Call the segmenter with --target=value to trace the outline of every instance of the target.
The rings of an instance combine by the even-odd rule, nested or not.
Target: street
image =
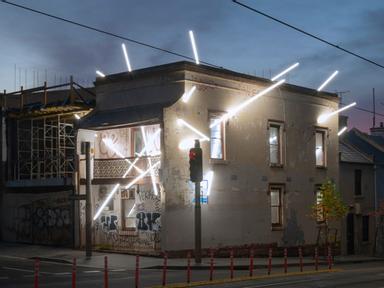
[[[271,278],[224,284],[211,285],[206,287],[241,287],[245,288],[268,287],[294,287],[298,288],[305,287],[384,287],[384,267],[382,262],[375,262],[373,263],[352,264],[336,266],[335,269],[343,269],[339,272],[329,273],[324,273],[312,275],[289,276],[290,272],[298,272],[298,268],[290,267],[287,276],[277,277],[273,275],[279,274],[283,272],[279,267],[272,271]],[[33,259],[26,259],[9,256],[0,256],[0,287],[4,288],[17,287],[33,287],[34,280]],[[65,263],[46,262],[41,261],[40,266],[39,287],[71,287],[71,273],[72,265]],[[77,269],[77,287],[82,288],[93,287],[91,288],[103,287],[104,275],[104,271],[99,268],[79,266]],[[134,287],[134,270],[116,269],[111,268],[108,273],[109,281],[109,287]],[[157,285],[161,285],[162,277],[162,270],[148,269],[142,269],[140,272],[140,287],[149,287]],[[186,282],[186,270],[172,270],[167,272],[167,284]],[[209,279],[209,270],[191,270],[191,281],[201,281]],[[214,279],[220,279],[229,278],[229,271],[225,270],[216,270],[214,273]],[[248,276],[248,270],[234,270],[235,277]],[[255,269],[254,274],[256,276],[266,275],[266,270],[262,269]],[[304,267],[304,271],[309,271],[313,267]]]

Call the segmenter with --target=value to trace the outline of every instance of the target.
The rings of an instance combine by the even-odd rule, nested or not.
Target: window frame
[[[121,220],[122,218],[121,225],[121,230],[124,231],[136,231],[136,225],[133,227],[126,227],[126,219],[127,217],[125,217],[125,204],[124,204],[126,200],[133,200],[133,206],[136,205],[136,195],[138,192],[138,185],[134,185],[134,186],[128,189],[127,188],[128,197],[124,196],[123,198],[123,190],[120,190],[120,199],[121,209],[120,207],[121,213]],[[127,218],[131,218],[136,219],[136,217],[129,217]]]
[[[370,228],[370,219],[369,215],[362,215],[362,227],[361,225],[362,231],[361,229],[362,237],[362,242],[369,242],[370,240],[369,234]],[[368,222],[365,222],[365,218],[366,220]],[[364,225],[365,223],[366,225],[366,226]],[[365,228],[367,229],[364,229]]]
[[[268,120],[267,135],[268,156],[269,166],[272,167],[284,167],[284,154],[285,156],[284,149],[285,145],[284,144],[284,139],[283,134],[285,131],[285,126],[283,121],[273,120]],[[277,163],[272,163],[271,160],[271,149],[270,151],[271,145],[269,140],[270,136],[270,128],[273,127],[278,128],[278,150],[279,156],[278,154],[279,162]]]
[[[227,158],[226,147],[226,121],[223,121],[223,122],[219,124],[221,128],[221,134],[220,132],[221,138],[221,152],[222,158],[212,158],[212,151],[211,149],[212,145],[211,128],[209,128],[209,137],[210,141],[209,150],[209,159],[212,161],[224,162]],[[210,127],[211,118],[212,119],[217,119],[221,117],[226,114],[226,112],[220,111],[209,110],[208,113],[208,123]]]
[[[284,204],[285,186],[284,184],[280,184],[276,183],[278,184],[269,184],[268,192],[269,200],[270,219],[271,227],[272,230],[280,230],[283,228],[284,224]],[[272,207],[272,203],[271,194],[272,190],[278,190],[279,192],[279,205],[273,205]],[[272,208],[275,208],[273,207],[278,207],[279,221],[278,223],[272,223]]]
[[[362,169],[354,169],[354,196],[359,197],[363,196],[362,193],[363,192],[362,185]],[[357,175],[359,175],[359,178],[357,178]],[[356,182],[359,182],[359,185],[357,185],[358,183]],[[358,172],[360,173],[355,173]],[[356,193],[359,192],[358,194]]]
[[[328,129],[323,127],[315,127],[315,134],[314,132],[315,138],[315,146],[314,144],[315,150],[314,148],[315,164],[316,168],[318,168],[322,169],[327,168],[327,151],[326,138],[328,135]],[[322,139],[323,153],[323,163],[322,165],[318,165],[317,161],[316,150],[316,137],[318,133],[322,134],[323,135]]]

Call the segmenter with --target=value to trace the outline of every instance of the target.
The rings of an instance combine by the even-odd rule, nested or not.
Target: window
[[[369,216],[367,215],[363,215],[362,218],[362,241],[369,241]]]
[[[326,154],[325,147],[325,131],[323,130],[316,130],[315,137],[316,145],[315,149],[316,161],[316,166],[319,167],[324,167],[326,166],[326,162],[325,161],[326,157],[325,152]]]
[[[282,227],[283,218],[282,211],[282,199],[283,187],[279,186],[271,186],[270,189],[270,194],[271,214],[271,222],[272,228],[275,227]]]
[[[357,196],[361,196],[362,194],[362,170],[357,169],[355,170],[354,171],[354,195]]]
[[[270,165],[273,166],[278,166],[282,165],[282,138],[281,133],[282,129],[282,125],[277,123],[270,123],[269,126],[269,155]]]
[[[316,196],[316,219],[318,223],[320,223],[324,222],[324,209],[322,205],[323,195],[323,193],[321,189],[321,185],[317,185],[316,188],[315,192]]]
[[[137,190],[137,186],[135,186],[128,189],[121,189],[121,200],[122,222],[122,229],[125,230],[130,230],[135,229],[135,225],[136,217],[134,212],[135,208],[135,195]]]
[[[140,128],[132,128],[133,138],[133,157],[136,157],[138,153],[142,152],[143,148],[144,150],[144,145],[143,136]]]
[[[213,159],[224,160],[225,158],[225,122],[223,122],[210,128],[210,158]],[[224,113],[210,113],[209,120],[209,124],[211,125],[217,121],[223,114]]]

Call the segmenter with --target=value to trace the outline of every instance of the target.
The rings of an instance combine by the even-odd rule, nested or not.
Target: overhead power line
[[[276,18],[261,11],[242,3],[236,0],[232,0],[234,3],[239,5],[254,12],[270,19],[281,24],[308,36],[324,43],[335,48],[351,55],[365,61],[370,63],[381,68],[384,68],[384,65],[382,65],[376,62],[358,54],[337,45],[320,37],[305,31],[286,22]]]
[[[194,58],[177,52],[162,48],[149,44],[130,38],[114,33],[94,27],[84,24],[65,18],[61,17],[39,10],[4,0],[1,0],[2,3],[10,5],[19,8],[51,18],[58,20],[78,26],[96,32],[100,33],[133,43],[139,45],[166,53],[186,59],[194,61]],[[205,61],[201,61],[199,62],[207,65],[218,68],[223,68]]]

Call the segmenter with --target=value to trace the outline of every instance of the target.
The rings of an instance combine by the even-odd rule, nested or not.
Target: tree
[[[376,220],[376,224],[375,235],[374,240],[373,255],[380,256],[384,256],[384,204],[384,200],[382,201],[381,201],[379,206],[378,209],[371,213],[369,214],[373,216],[374,216]]]
[[[316,203],[312,206],[312,210],[311,217],[315,219],[319,225],[319,230],[317,240],[318,245],[320,241],[320,233],[323,228],[325,239],[325,245],[329,244],[330,227],[331,223],[335,222],[337,223],[346,216],[348,212],[348,208],[346,204],[342,201],[340,193],[336,189],[336,185],[330,181],[326,181],[321,185],[317,191],[316,199]],[[337,235],[337,230],[335,227],[335,235]]]

